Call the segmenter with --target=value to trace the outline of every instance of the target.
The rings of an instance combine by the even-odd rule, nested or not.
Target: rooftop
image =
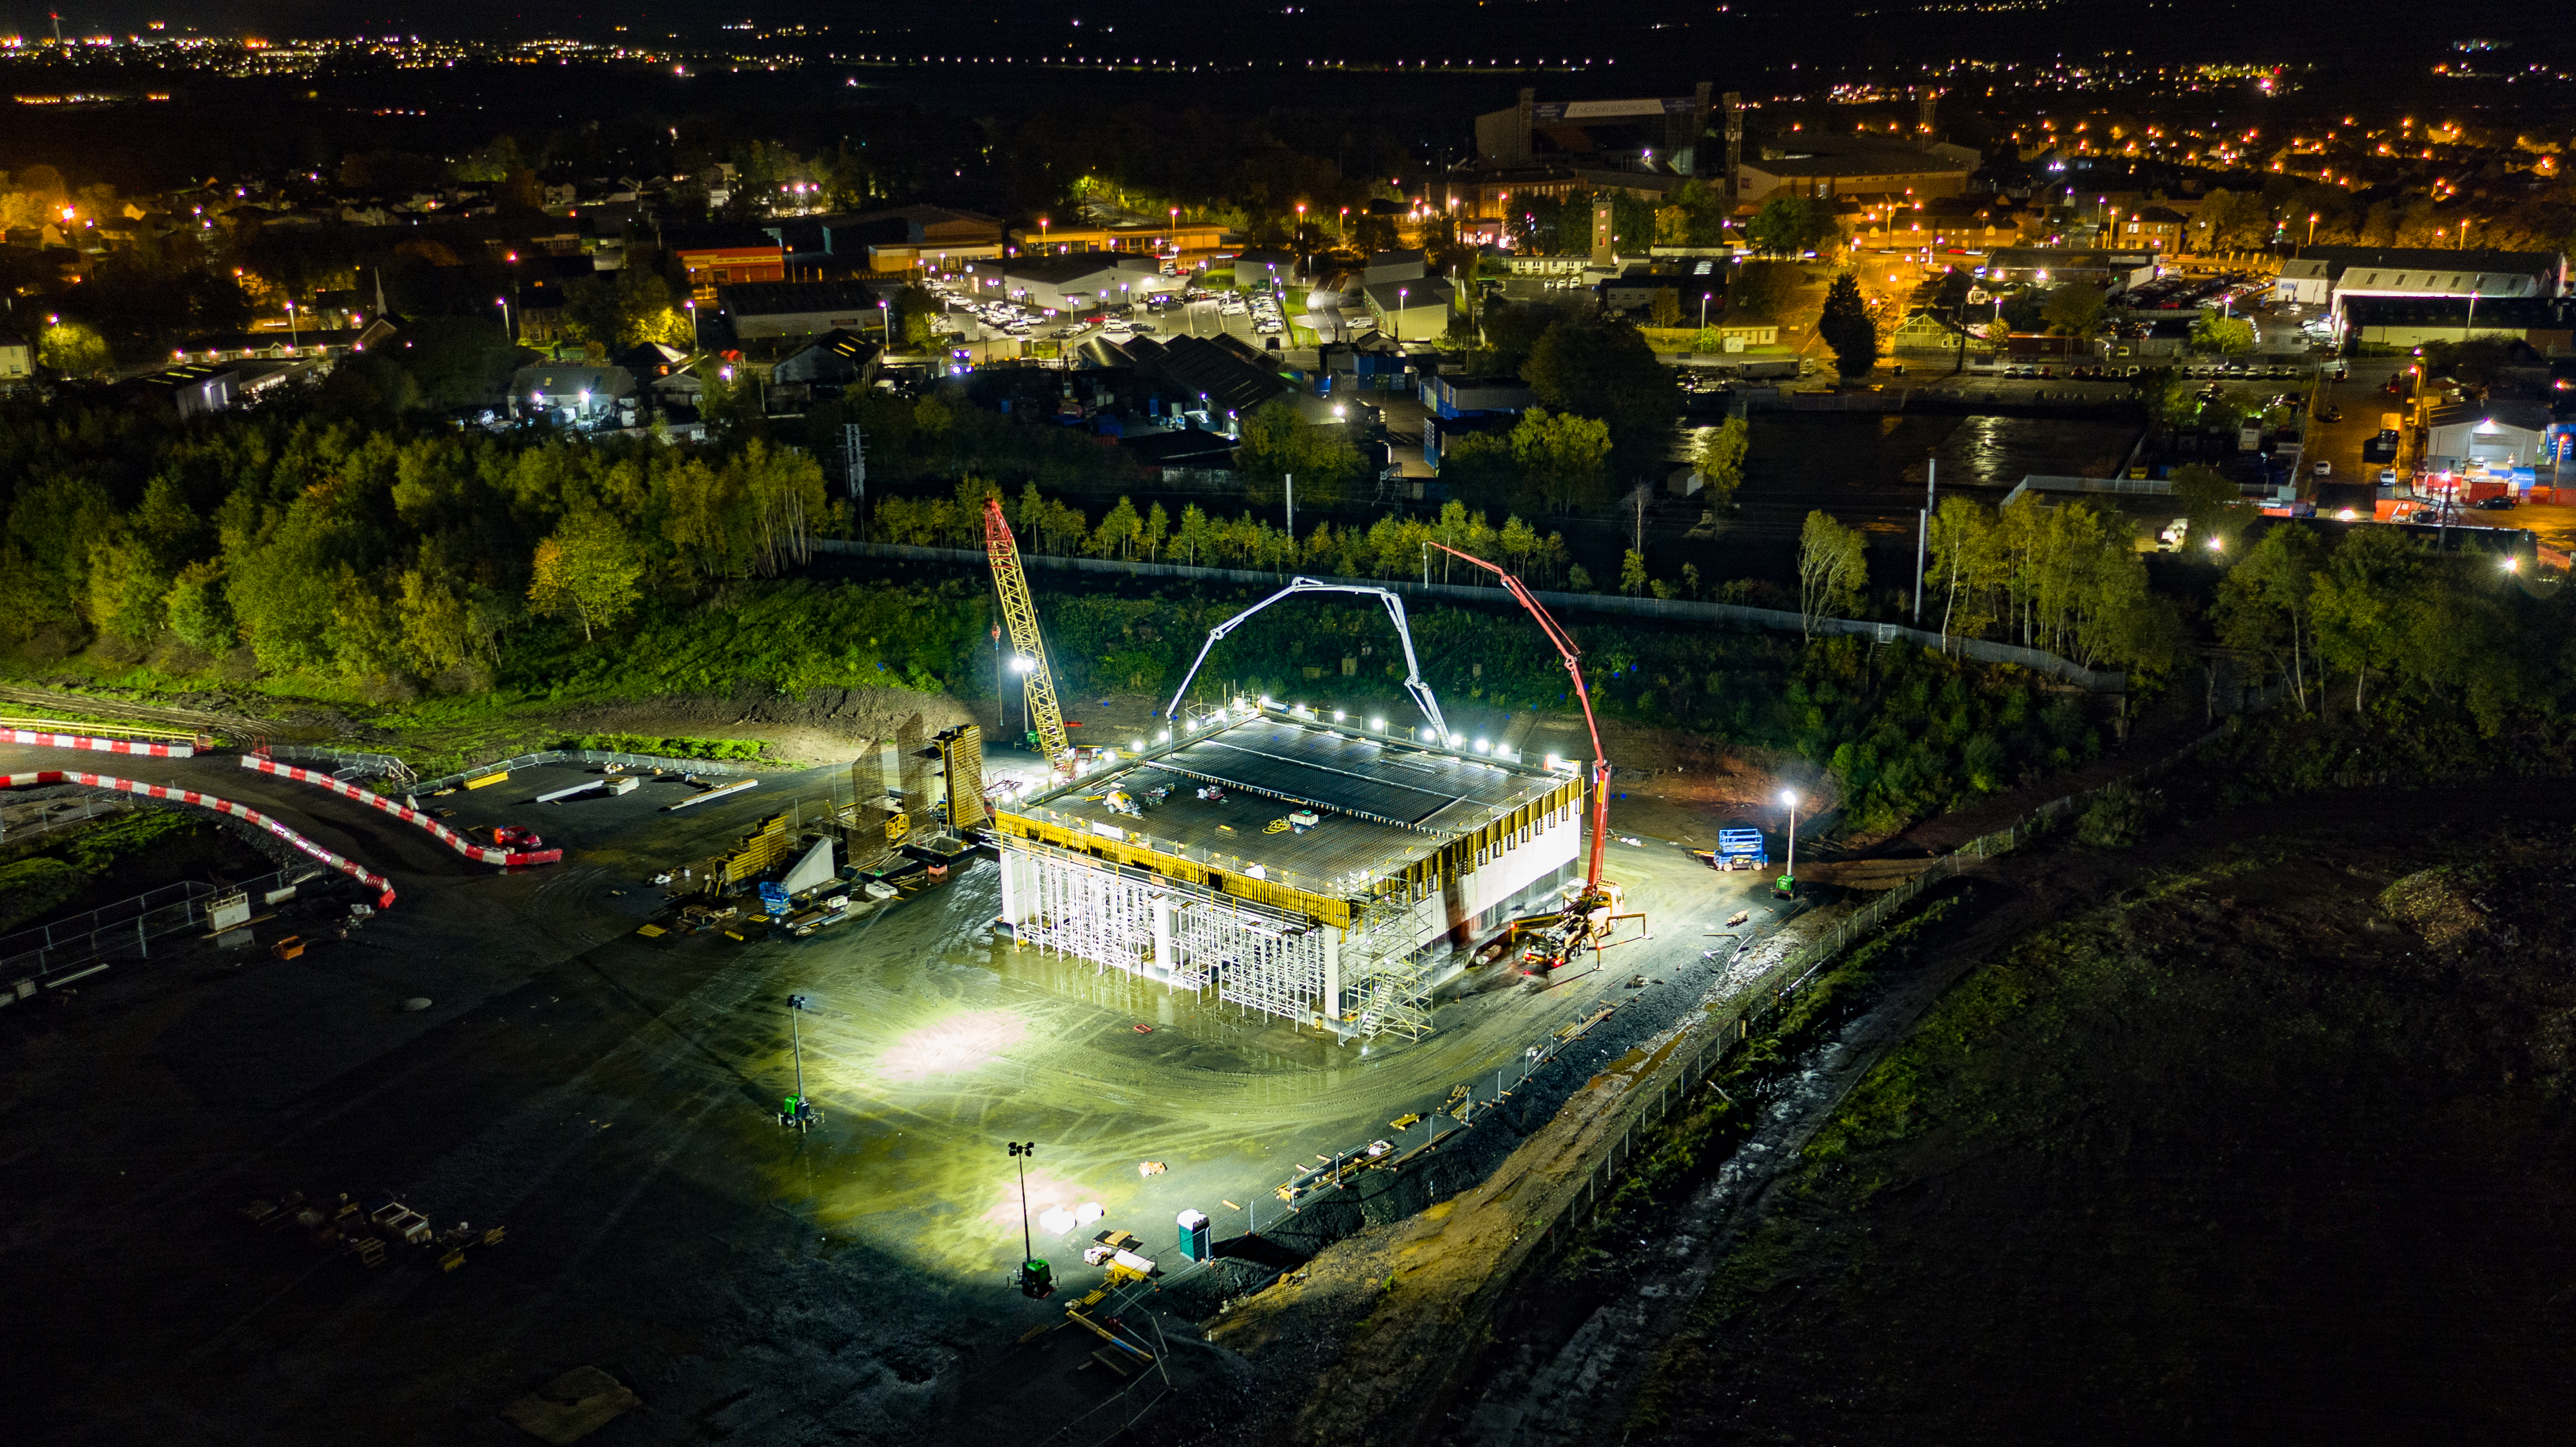
[[[1185,858],[1235,861],[1303,879],[1307,888],[1339,896],[1394,871],[1501,814],[1542,799],[1571,777],[1541,769],[1402,742],[1358,728],[1265,713],[1079,780],[1001,811],[1119,838]],[[1316,811],[1322,822],[1300,833],[1272,826],[1296,808]],[[1123,789],[1146,811],[1141,819],[1111,810],[1105,796]],[[1225,791],[1221,801],[1201,800],[1193,791],[1210,783]],[[1170,794],[1158,804],[1146,802],[1146,791],[1168,785]]]
[[[777,281],[727,284],[719,289],[724,311],[735,316],[791,315],[826,312],[848,312],[854,314],[875,308],[879,304],[868,286],[852,281]]]

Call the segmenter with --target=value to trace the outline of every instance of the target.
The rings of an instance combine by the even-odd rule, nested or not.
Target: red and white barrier
[[[165,758],[191,758],[196,753],[192,745],[184,743],[161,743],[42,732],[12,728],[0,731],[0,742],[89,750],[108,753]]]
[[[425,814],[379,794],[313,771],[246,754],[239,759],[242,767],[322,787],[421,828],[467,857],[494,865],[513,866],[557,863],[562,859],[561,848],[532,851],[516,851],[481,845]]]
[[[0,788],[32,787],[67,783],[90,787],[111,788],[151,798],[171,800],[211,809],[258,826],[307,855],[380,891],[378,908],[388,908],[395,902],[395,891],[391,881],[325,849],[259,811],[225,799],[174,786],[156,785],[104,775],[52,770],[0,776]]]

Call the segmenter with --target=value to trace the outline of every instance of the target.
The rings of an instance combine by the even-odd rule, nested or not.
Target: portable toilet
[[[1178,1214],[1179,1248],[1184,1259],[1194,1262],[1203,1262],[1210,1259],[1210,1220],[1205,1214],[1194,1209],[1185,1209]]]

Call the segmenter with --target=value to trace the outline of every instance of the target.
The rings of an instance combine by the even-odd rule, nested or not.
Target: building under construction
[[[996,810],[1004,920],[1023,947],[1052,950],[1344,1035],[1417,1037],[1429,1031],[1435,972],[1455,946],[1522,914],[1552,910],[1575,871],[1585,785],[1570,769],[1528,767],[1513,757],[1415,743],[1404,728],[1366,728],[1295,709],[1241,702],[1181,728],[1141,754]]]

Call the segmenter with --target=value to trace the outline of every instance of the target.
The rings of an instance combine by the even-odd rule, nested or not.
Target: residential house
[[[512,378],[510,401],[512,415],[544,417],[566,425],[598,425],[620,419],[620,413],[631,415],[636,388],[634,376],[624,367],[543,362],[520,368]]]

